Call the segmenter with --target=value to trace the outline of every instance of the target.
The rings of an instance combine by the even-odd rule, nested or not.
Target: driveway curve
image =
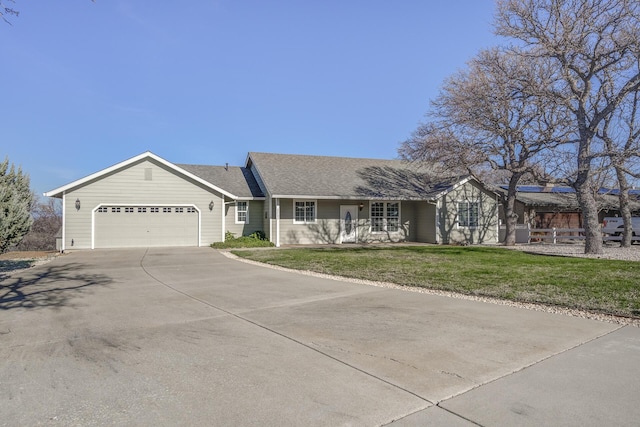
[[[640,416],[635,400],[640,390],[630,378],[637,378],[640,335],[637,328],[503,306],[349,283],[276,270],[232,260],[209,248],[144,248],[140,249],[79,251],[60,256],[50,263],[2,279],[0,285],[0,425],[292,425],[495,425],[502,424],[539,425],[550,420],[556,425],[589,425],[603,417],[619,426]],[[610,387],[622,389],[604,406],[601,399]],[[576,390],[569,396],[562,390]]]

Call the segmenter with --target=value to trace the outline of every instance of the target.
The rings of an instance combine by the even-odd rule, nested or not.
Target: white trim
[[[280,199],[276,197],[276,241],[275,243],[276,247],[280,247]]]
[[[318,211],[318,204],[316,199],[293,199],[293,215],[292,213],[293,224],[299,225],[308,224],[313,224],[317,223]],[[296,220],[296,203],[300,202],[313,202],[314,206],[314,211],[313,220],[309,221],[306,220],[306,205],[305,208],[305,221],[300,221]]]
[[[399,200],[372,200],[369,204],[369,224],[370,222],[369,231],[370,233],[375,235],[380,234],[396,233],[400,233],[402,230],[401,217],[402,219],[402,202]],[[383,224],[384,230],[380,231],[373,231],[373,225],[372,204],[376,203],[383,203],[383,216],[380,218],[383,218]],[[387,231],[388,224],[388,220],[389,216],[387,210],[387,203],[398,203],[398,222],[397,227],[399,228],[395,231]]]
[[[224,201],[224,197],[222,198],[221,209],[221,241],[225,243],[226,237],[226,221],[225,208],[226,204]],[[213,210],[209,211],[212,212]]]
[[[61,251],[64,252],[66,248],[66,193],[63,193],[62,200],[62,238]]]
[[[399,199],[396,197],[366,198],[362,196],[355,195],[351,196],[334,196],[312,195],[294,195],[280,194],[272,196],[275,198],[289,199],[293,199],[316,200],[342,200],[352,202],[365,200],[376,201],[415,201],[434,200],[436,199],[414,198],[407,198]]]
[[[467,176],[467,177],[463,179],[457,183],[453,185],[450,189],[444,190],[432,198],[434,199],[438,199],[442,197],[452,191],[456,190],[456,189],[472,180],[481,185],[482,186],[476,179],[471,176]]]
[[[80,179],[72,182],[63,186],[44,193],[44,196],[51,197],[55,197],[69,190],[93,180],[142,160],[149,158],[154,160],[163,165],[213,190],[233,199],[238,197],[202,179],[164,159],[148,151],[141,154]]]
[[[93,208],[91,212],[91,249],[95,249],[95,215],[98,209],[104,206],[138,207],[192,207],[198,212],[198,247],[202,246],[202,211],[194,204],[171,204],[169,203],[159,204],[129,203],[100,203]]]
[[[465,199],[460,200],[456,200],[456,218],[455,216],[456,229],[468,229],[472,230],[474,229],[481,228],[480,222],[481,216],[481,208],[482,204],[479,199],[473,200]],[[465,225],[460,225],[460,211],[459,207],[460,203],[466,203],[470,205],[476,203],[477,205],[477,211],[476,224],[475,226]]]
[[[273,216],[273,200],[270,196],[268,199],[268,218],[269,237],[269,241],[275,243],[274,235]]]
[[[436,234],[435,235],[435,242],[436,244],[440,243],[441,239],[440,226],[440,221],[441,203],[441,199],[439,199],[435,204],[435,227]]]
[[[339,205],[340,213],[340,220],[339,218],[340,225],[339,229],[340,234],[339,236],[340,244],[344,244],[344,231],[345,221],[343,217],[343,208],[352,210],[356,219],[352,218],[354,231],[354,236],[355,240],[353,243],[357,244],[359,235],[359,205],[352,204],[350,205]]]
[[[249,201],[241,200],[237,200],[235,203],[235,208],[234,212],[235,220],[235,224],[248,224],[250,223],[249,210],[250,208]],[[239,221],[238,218],[238,203],[246,203],[246,220],[244,221]]]

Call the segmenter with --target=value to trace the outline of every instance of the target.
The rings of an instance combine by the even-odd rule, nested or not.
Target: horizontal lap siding
[[[436,211],[436,205],[426,202],[420,202],[416,208],[416,241],[424,243],[437,243]]]
[[[91,228],[92,212],[99,204],[110,205],[128,204],[133,205],[194,205],[201,211],[201,244],[205,245],[222,240],[222,218],[223,200],[220,194],[215,193],[198,183],[177,175],[162,165],[149,160],[144,160],[88,183],[65,195],[65,245],[67,249],[91,247]],[[75,200],[80,199],[81,207],[79,211],[75,209]],[[150,174],[146,169],[151,169],[151,180],[144,179]],[[213,211],[209,210],[210,201],[214,202]]]
[[[248,207],[249,220],[248,224],[236,224],[236,204],[230,204],[226,206],[226,215],[225,226],[226,230],[232,233],[237,237],[249,235],[257,231],[267,232],[264,229],[264,202],[260,201],[247,201]]]
[[[498,205],[494,194],[485,190],[474,182],[469,182],[445,195],[441,200],[440,219],[440,231],[443,243],[469,243],[473,244],[484,243],[493,243],[497,242],[498,236]],[[458,202],[462,201],[480,201],[479,226],[475,228],[461,227],[457,225],[457,216]]]
[[[417,236],[414,225],[416,212],[416,202],[401,202],[401,231],[391,233],[371,233],[369,217],[369,202],[357,200],[316,200],[317,214],[317,219],[315,223],[303,224],[294,224],[293,220],[294,216],[293,199],[280,199],[280,244],[327,244],[340,242],[340,205],[357,205],[364,204],[363,209],[358,211],[358,242],[382,242],[415,240]],[[273,211],[275,219],[275,200]]]

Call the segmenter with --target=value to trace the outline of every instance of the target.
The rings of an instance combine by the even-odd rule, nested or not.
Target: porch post
[[[276,247],[280,247],[280,199],[276,197],[276,234],[275,245]]]
[[[62,239],[60,251],[64,253],[64,252],[66,248],[66,192],[63,192],[62,203]]]

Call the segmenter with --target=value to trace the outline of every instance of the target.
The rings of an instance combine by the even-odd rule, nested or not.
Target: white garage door
[[[146,247],[173,246],[198,246],[199,242],[198,233],[199,213],[194,207],[176,206],[124,206],[111,205],[98,207],[94,217],[94,248]]]

